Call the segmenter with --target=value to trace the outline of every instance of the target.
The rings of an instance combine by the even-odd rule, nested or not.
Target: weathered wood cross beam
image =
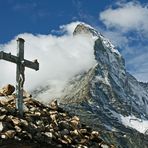
[[[25,43],[24,39],[20,38],[18,38],[17,43],[17,56],[11,55],[11,53],[6,53],[2,51],[0,51],[0,60],[2,59],[16,64],[17,65],[16,76],[16,107],[18,110],[20,115],[23,116],[23,87],[25,79],[24,70],[25,72],[25,67],[26,67],[36,70],[36,71],[39,70],[39,64],[36,59],[34,62],[26,60],[25,58],[24,60],[24,41]]]

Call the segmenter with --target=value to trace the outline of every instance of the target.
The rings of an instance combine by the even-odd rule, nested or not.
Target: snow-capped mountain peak
[[[77,25],[73,33],[73,35],[82,34],[90,34],[95,37],[99,37],[100,35],[100,33],[94,29],[94,28],[89,25],[82,23],[81,23]]]
[[[119,52],[115,47],[109,40],[110,39],[105,38],[101,33],[96,30],[91,26],[87,24],[83,23],[81,23],[77,25],[73,33],[73,35],[84,34],[88,34],[95,38],[96,39],[100,38],[101,39],[104,46],[106,46],[106,48],[108,48],[112,51],[110,52],[114,52],[119,55],[121,54]]]
[[[94,29],[84,24],[79,24],[74,31],[74,35],[83,34],[90,34],[90,37],[95,37],[96,39],[94,46],[94,53],[97,64],[95,67],[93,67],[87,72],[83,74],[79,75],[71,80],[67,86],[64,91],[65,93],[62,98],[61,102],[66,109],[77,114],[82,117],[84,121],[98,129],[109,131],[116,131],[113,139],[118,146],[121,147],[123,141],[126,141],[125,147],[140,147],[139,143],[143,142],[143,147],[146,147],[148,144],[146,139],[138,138],[132,137],[133,132],[137,134],[143,133],[147,137],[148,126],[145,125],[148,123],[148,92],[144,84],[139,82],[131,75],[126,71],[125,67],[125,63],[123,58],[119,52],[112,44],[109,40],[104,37]],[[120,136],[121,141],[119,141],[114,137]],[[139,129],[137,128],[137,124],[140,120]],[[126,136],[122,136],[123,132]],[[109,142],[113,142],[111,140],[108,139]],[[105,134],[103,136],[107,138]],[[131,142],[128,141],[130,139]]]

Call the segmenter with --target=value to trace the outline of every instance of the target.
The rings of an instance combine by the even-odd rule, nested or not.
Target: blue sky
[[[53,29],[57,29],[60,25],[69,23],[72,21],[84,21],[89,23],[92,21],[85,17],[88,15],[93,18],[97,23],[98,21],[99,11],[102,11],[107,5],[111,3],[112,0],[102,0],[104,1],[100,2],[97,0],[93,0],[93,4],[91,0],[61,0],[8,0],[1,0],[0,3],[0,16],[1,20],[0,35],[0,43],[4,43],[10,40],[16,35],[20,33],[27,32],[38,34],[39,33],[43,34],[47,34]]]
[[[122,0],[86,0],[0,0],[0,16],[1,20],[0,25],[0,44],[5,44],[10,41],[16,36],[21,33],[44,34],[50,34],[54,30],[58,30],[59,26],[73,22],[77,21],[81,21],[90,24],[111,40],[117,47],[125,58],[128,71],[141,81],[148,81],[148,61],[147,63],[148,55],[148,4],[147,0],[134,1]]]

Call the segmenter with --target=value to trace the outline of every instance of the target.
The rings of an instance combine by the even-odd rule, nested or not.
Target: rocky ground
[[[0,90],[0,147],[3,148],[31,148],[36,148],[40,147],[44,148],[49,147],[62,147],[85,148],[89,147],[100,148],[113,148],[116,146],[109,145],[102,140],[99,136],[99,131],[94,131],[86,125],[82,124],[78,116],[74,116],[70,115],[61,108],[58,105],[56,100],[53,100],[49,105],[45,105],[33,99],[27,94],[24,98],[24,113],[23,117],[19,117],[18,111],[15,108],[15,95],[13,94],[14,88],[9,85]]]

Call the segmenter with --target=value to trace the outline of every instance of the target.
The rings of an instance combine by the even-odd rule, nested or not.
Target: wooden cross
[[[26,67],[36,70],[36,71],[39,70],[39,64],[37,60],[34,61],[34,62],[26,60],[25,58],[24,60],[24,44],[25,40],[21,38],[18,38],[17,43],[17,56],[11,55],[11,53],[6,53],[2,51],[0,51],[0,60],[2,59],[16,64],[17,65],[16,76],[16,107],[18,110],[20,115],[23,116],[23,87],[25,79],[24,70],[25,72],[25,67]]]

